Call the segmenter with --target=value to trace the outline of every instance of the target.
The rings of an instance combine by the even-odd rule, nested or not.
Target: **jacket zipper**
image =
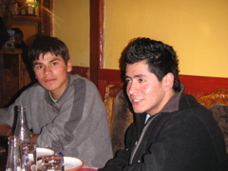
[[[141,143],[146,131],[151,123],[159,114],[155,115],[152,119],[148,121],[144,127],[142,132],[138,141],[135,142],[135,146],[131,154],[130,160],[129,163],[130,166],[133,162],[133,159],[139,147],[140,143]]]

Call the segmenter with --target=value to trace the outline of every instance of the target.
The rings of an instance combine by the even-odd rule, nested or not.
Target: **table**
[[[5,171],[6,164],[7,160],[7,148],[8,150],[7,143],[7,139],[4,138],[6,137],[0,137],[0,171]],[[90,168],[83,168],[78,171],[98,171],[98,170]]]

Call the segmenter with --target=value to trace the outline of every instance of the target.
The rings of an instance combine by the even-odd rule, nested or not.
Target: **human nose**
[[[49,75],[51,72],[51,68],[49,66],[45,66],[44,69],[44,73],[45,75]]]
[[[137,84],[133,82],[132,82],[128,84],[127,87],[127,91],[129,95],[134,94],[137,90]]]

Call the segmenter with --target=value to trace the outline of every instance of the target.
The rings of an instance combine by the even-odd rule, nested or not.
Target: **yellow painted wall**
[[[105,5],[104,36],[105,40],[104,49],[104,68],[118,69],[118,60],[123,49],[132,38],[145,36],[153,39],[160,40],[173,46],[176,50],[180,60],[180,66],[181,74],[207,76],[228,77],[228,55],[227,51],[228,47],[228,0],[159,0],[105,0]]]
[[[64,41],[68,47],[71,58],[74,66],[83,66],[88,67],[89,65],[89,10],[89,0],[54,0],[53,23],[54,21],[54,35]]]
[[[228,56],[226,51],[228,48],[228,0],[158,0],[104,0],[104,60],[104,68],[109,69],[118,69],[118,60],[123,49],[132,38],[145,36],[153,39],[160,40],[173,46],[176,50],[180,60],[180,66],[181,74],[205,76],[228,77]],[[54,35],[65,41],[69,48],[71,57],[75,66],[89,66],[89,0],[54,0]]]

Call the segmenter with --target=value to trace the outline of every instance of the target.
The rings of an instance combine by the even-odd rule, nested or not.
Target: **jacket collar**
[[[184,85],[181,84],[181,88],[180,92],[175,93],[169,100],[167,103],[159,113],[168,113],[173,112],[179,110],[179,107],[180,99],[183,93],[184,89]],[[138,126],[139,125],[144,125],[144,124],[146,117],[146,113],[138,113],[140,114],[135,114],[135,120]],[[153,116],[149,118],[148,121],[152,118],[153,118]]]
[[[162,109],[159,113],[167,112],[168,113],[173,112],[179,110],[179,104],[181,96],[182,95],[184,90],[184,86],[181,84],[181,88],[180,92],[175,93],[169,100],[167,103]]]

